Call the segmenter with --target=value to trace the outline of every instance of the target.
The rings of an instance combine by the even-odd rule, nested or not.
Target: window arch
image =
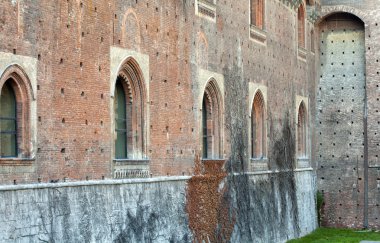
[[[215,80],[211,79],[206,86],[203,96],[202,101],[202,130],[201,128],[202,136],[202,157],[205,159],[211,159],[220,158],[222,154],[222,135],[221,131],[222,127],[222,118],[221,109],[222,105],[221,96],[219,89]]]
[[[12,65],[5,70],[0,80],[0,158],[5,158],[9,157],[16,158],[26,158],[30,157],[32,152],[31,129],[30,112],[31,114],[31,103],[34,98],[31,85],[29,79],[23,70],[17,65]]]
[[[304,48],[305,48],[305,9],[303,4],[301,4],[298,9],[298,15],[297,13],[298,19],[298,46]]]
[[[305,105],[303,101],[302,101],[299,107],[298,111],[297,138],[297,157],[300,158],[306,158],[307,156],[307,113]]]
[[[115,159],[144,159],[146,152],[146,133],[145,129],[146,119],[144,102],[145,98],[145,90],[141,73],[136,62],[132,59],[130,59],[121,67],[115,84],[114,99],[114,107],[115,137],[114,139]]]
[[[250,0],[251,10],[251,25],[255,26],[260,29],[264,29],[265,8],[265,0]]]
[[[255,95],[254,98],[251,113],[251,158],[266,158],[266,129],[265,118],[266,114],[265,113],[265,103],[264,98],[260,90],[258,90]]]

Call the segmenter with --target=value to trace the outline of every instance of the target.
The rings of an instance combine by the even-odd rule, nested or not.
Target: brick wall
[[[379,150],[378,117],[379,100],[378,90],[379,77],[378,66],[378,45],[376,41],[378,35],[377,24],[379,17],[376,1],[326,1],[322,1],[322,17],[339,12],[345,12],[358,17],[363,23],[359,29],[357,23],[349,26],[343,21],[334,21],[327,24],[323,20],[319,25],[320,66],[319,71],[320,78],[317,102],[318,106],[317,124],[318,136],[317,146],[318,188],[325,193],[324,223],[328,225],[360,228],[364,226],[365,204],[365,161],[368,160],[368,227],[379,228],[380,203],[379,198],[379,164],[377,159]],[[365,105],[368,110],[367,133],[365,129],[364,109]],[[335,41],[327,51],[324,41]],[[340,66],[332,68],[330,61]],[[350,66],[344,68],[340,62]],[[352,52],[361,53],[359,57]],[[334,62],[335,55],[340,55]],[[331,60],[326,63],[322,60]],[[348,43],[342,44],[347,39]],[[332,45],[338,45],[333,49]]]
[[[202,70],[222,76],[224,102],[232,95],[237,83],[240,88],[236,103],[223,108],[223,147],[221,153],[223,158],[229,158],[231,149],[230,126],[236,118],[248,123],[250,114],[248,84],[253,83],[267,87],[268,136],[268,150],[273,151],[274,136],[282,129],[286,115],[290,117],[290,127],[295,127],[296,94],[310,99],[307,116],[314,117],[314,54],[310,49],[311,45],[310,34],[314,24],[306,20],[306,56],[300,58],[297,43],[297,22],[296,9],[287,2],[272,0],[266,2],[265,25],[265,44],[258,42],[250,37],[250,22],[249,1],[225,1],[216,3],[215,20],[196,15],[196,1],[110,1],[107,5],[97,1],[42,1],[35,2],[9,1],[2,2],[0,50],[15,55],[28,56],[37,59],[37,140],[34,144],[36,154],[28,165],[19,167],[8,165],[2,169],[1,183],[5,184],[56,180],[75,180],[111,178],[113,165],[113,120],[109,106],[113,100],[110,82],[111,47],[118,47],[145,55],[149,58],[148,70],[149,98],[145,103],[149,108],[148,144],[146,156],[149,160],[150,173],[154,176],[167,175],[192,174],[194,158],[201,150],[199,117],[201,108],[198,101],[204,91],[200,80]],[[245,117],[234,118],[233,109],[244,109]],[[269,168],[275,169],[278,163],[268,153]],[[309,124],[311,142],[313,137],[313,125]],[[242,139],[246,144],[249,140],[248,133]],[[247,160],[250,153],[247,145]],[[2,164],[10,162],[2,160]]]

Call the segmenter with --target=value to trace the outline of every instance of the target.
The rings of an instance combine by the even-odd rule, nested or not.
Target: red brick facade
[[[202,151],[200,116],[202,111],[200,99],[208,89],[204,86],[210,78],[216,79],[213,90],[219,90],[219,97],[208,98],[218,109],[213,122],[208,122],[207,126],[213,137],[209,150],[218,155],[213,157],[228,158],[230,141],[225,119],[225,96],[229,96],[229,89],[225,86],[227,75],[225,67],[236,65],[244,71],[239,75],[244,84],[255,83],[268,87],[267,111],[271,114],[271,119],[280,121],[285,111],[290,111],[295,123],[295,101],[292,95],[283,98],[282,89],[313,100],[313,78],[314,56],[311,51],[310,32],[313,28],[312,22],[305,20],[308,24],[305,32],[307,43],[305,60],[297,55],[297,28],[296,24],[297,7],[275,1],[265,1],[264,15],[264,43],[260,43],[248,33],[250,28],[250,2],[212,3],[167,1],[158,3],[149,1],[123,2],[112,1],[106,4],[95,1],[78,1],[70,0],[62,2],[40,1],[35,3],[11,2],[2,2],[1,51],[14,56],[29,57],[36,61],[36,86],[30,91],[26,76],[21,87],[25,87],[23,107],[30,106],[27,100],[36,99],[37,106],[35,114],[37,140],[33,142],[28,133],[28,126],[23,125],[22,152],[18,159],[1,159],[2,169],[1,183],[5,184],[43,181],[99,179],[117,177],[114,173],[115,168],[132,168],[138,171],[140,161],[148,170],[148,176],[193,174],[194,157]],[[143,65],[136,60],[135,67],[145,70],[134,73],[136,87],[141,86],[141,97],[133,101],[133,109],[141,109],[132,122],[140,149],[139,156],[127,161],[115,161],[115,130],[113,113],[114,85],[111,81],[113,60],[112,47],[147,56],[147,62]],[[251,105],[248,93],[237,98]],[[202,10],[203,4],[215,9],[215,13]],[[270,138],[264,138],[266,150],[270,150]],[[126,84],[126,93],[132,99],[133,93]],[[10,65],[12,58],[4,59],[4,65]],[[246,119],[249,123],[251,109],[247,109]],[[28,121],[29,114],[25,113],[22,120]],[[117,64],[121,69],[127,59]],[[231,9],[235,12],[234,17],[230,14]],[[31,97],[33,92],[37,94],[35,98]],[[214,73],[224,78],[216,78]]]

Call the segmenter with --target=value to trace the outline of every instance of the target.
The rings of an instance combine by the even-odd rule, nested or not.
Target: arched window
[[[260,29],[262,29],[264,28],[265,6],[265,0],[250,0],[251,8],[251,25],[253,25]]]
[[[305,5],[301,4],[298,9],[298,43],[299,47],[305,48],[305,11],[304,6]]]
[[[298,115],[297,134],[297,157],[300,158],[306,158],[307,156],[307,115],[306,108],[304,102],[301,102],[301,103],[298,110]]]
[[[251,114],[251,147],[252,155],[251,153],[252,158],[266,158],[266,135],[265,112],[265,108],[264,99],[261,91],[258,91],[255,96],[254,99]]]
[[[5,70],[0,78],[0,157],[5,158],[9,157],[16,158],[29,158],[32,153],[32,148],[34,140],[32,142],[32,132],[35,131],[31,121],[31,116],[32,108],[31,104],[35,101],[30,81],[28,77],[21,67],[15,64],[10,66]]]
[[[206,87],[203,97],[202,104],[202,155],[204,159],[211,159],[220,158],[222,153],[222,145],[221,128],[222,124],[221,115],[221,96],[217,85],[215,80],[210,80]]]
[[[145,146],[146,140],[145,129],[145,122],[144,103],[145,91],[139,70],[135,62],[130,60],[123,65],[120,71],[115,85],[114,100],[115,137],[115,159],[145,159]]]
[[[8,80],[3,86],[1,90],[0,101],[0,157],[17,157],[18,154],[17,149],[17,108],[16,97],[13,89],[10,83],[12,80]]]

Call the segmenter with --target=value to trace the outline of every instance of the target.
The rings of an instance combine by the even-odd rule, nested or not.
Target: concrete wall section
[[[0,186],[0,242],[113,242],[191,242],[194,237],[189,227],[189,222],[186,207],[187,184],[189,177],[179,177],[144,179],[115,180],[10,186]],[[297,171],[295,172],[278,172],[258,174],[229,176],[220,186],[228,185],[232,196],[231,205],[234,219],[230,222],[223,222],[223,226],[227,224],[233,224],[233,233],[229,241],[234,242],[281,242],[306,234],[316,228],[314,200],[314,171]],[[242,202],[239,195],[244,192],[234,187],[245,180],[247,200]],[[245,208],[242,203],[250,206]],[[224,209],[218,208],[219,213]]]
[[[241,210],[237,212],[237,218],[231,242],[285,242],[290,239],[301,237],[316,229],[317,226],[314,193],[315,189],[315,172],[306,169],[296,171],[265,173],[250,173],[247,177],[243,176],[234,180],[239,182],[241,186],[235,189],[233,195],[238,199],[243,192],[241,188],[248,189],[249,199],[243,202],[239,200],[235,201],[240,209],[247,207],[248,211]],[[244,180],[248,181],[247,188],[244,187]],[[246,201],[249,204],[245,205]]]
[[[80,183],[65,187],[61,184],[31,188],[22,190],[8,190],[0,192],[0,212],[1,216],[0,237],[0,242],[113,242],[186,242],[191,241],[191,235],[187,226],[187,218],[184,206],[185,200],[185,180],[182,178],[176,181],[169,180],[153,181],[145,180],[143,184],[136,182],[132,183],[116,181],[112,184],[104,183]]]

